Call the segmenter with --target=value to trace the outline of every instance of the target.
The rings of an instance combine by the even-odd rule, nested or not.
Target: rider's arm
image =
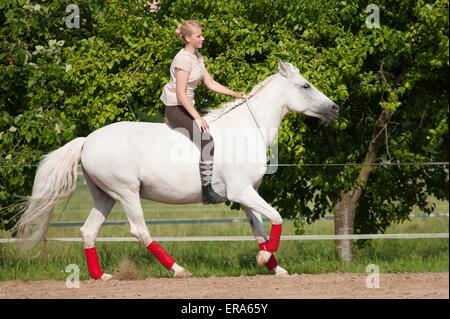
[[[177,98],[182,104],[194,119],[197,119],[201,117],[200,115],[189,100],[187,96],[186,91],[187,83],[189,75],[189,72],[180,69],[176,69],[176,94]]]
[[[242,97],[242,93],[238,93],[233,91],[217,82],[212,78],[206,69],[205,70],[204,79],[204,83],[207,87],[209,89],[213,91],[218,93],[227,95],[232,96],[237,98]]]

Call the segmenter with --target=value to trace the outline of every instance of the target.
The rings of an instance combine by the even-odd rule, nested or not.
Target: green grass
[[[337,258],[334,241],[282,241],[280,248],[276,255],[279,263],[291,273],[364,272],[368,264],[377,264],[382,272],[448,272],[448,239],[380,239],[371,241],[371,245],[365,248],[356,250],[354,261],[347,263],[342,262]],[[176,262],[190,270],[196,276],[232,276],[266,274],[267,270],[256,268],[255,257],[258,249],[256,242],[249,241],[241,242],[162,242],[161,245],[175,258]],[[37,251],[31,254],[23,255],[12,244],[0,244],[0,280],[21,280],[64,279],[69,275],[65,271],[68,264],[76,264],[80,266],[82,279],[87,279],[88,275],[81,242],[49,242],[47,256]],[[171,277],[172,273],[163,268],[150,254],[143,245],[137,242],[98,242],[97,248],[104,271],[114,274],[122,261],[128,260],[135,264],[141,277]],[[209,206],[195,205],[172,206],[143,201],[144,212],[146,219],[194,219],[246,217],[242,211],[232,211],[224,205]],[[167,225],[148,225],[152,236],[252,236],[249,223],[226,223],[221,224]],[[59,206],[52,221],[84,221],[89,213],[91,202],[90,196],[85,188],[80,186],[68,202],[63,214],[60,213],[65,204]],[[448,233],[448,217],[420,218],[390,227],[387,233]],[[318,221],[310,225],[305,225],[305,235],[322,234],[333,234],[334,228],[333,221]],[[128,226],[102,226],[99,237],[130,237]],[[79,237],[79,227],[50,227],[49,237]],[[126,219],[118,204],[111,213],[107,220],[122,220]],[[283,235],[292,235],[296,233],[292,222],[285,222],[283,226]],[[448,203],[438,202],[437,212],[448,212]],[[2,232],[0,237],[8,237],[8,233]],[[267,231],[270,224],[266,223]]]

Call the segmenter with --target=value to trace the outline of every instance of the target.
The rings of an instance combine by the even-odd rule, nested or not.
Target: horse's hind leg
[[[264,246],[268,244],[268,239],[265,232],[262,218],[260,214],[247,207],[243,205],[242,207],[245,212],[250,224],[255,238],[258,242],[260,250],[263,250]],[[272,255],[266,265],[267,269],[273,273],[278,276],[283,276],[288,275],[288,272],[283,268],[279,266],[277,261],[274,255]]]
[[[182,267],[175,263],[173,259],[157,242],[153,240],[146,225],[140,201],[139,192],[125,191],[120,194],[120,199],[119,199],[126,214],[130,225],[130,233],[146,246],[152,255],[156,257],[165,268],[174,272],[174,277],[181,278],[191,277],[193,275]]]
[[[83,239],[83,243],[89,272],[91,277],[95,279],[108,280],[112,278],[112,276],[103,272],[100,266],[95,245],[96,238],[101,226],[110,212],[116,201],[113,199],[98,187],[91,179],[86,172],[84,172],[85,180],[93,198],[93,206],[87,219],[82,227],[81,226],[80,232]]]

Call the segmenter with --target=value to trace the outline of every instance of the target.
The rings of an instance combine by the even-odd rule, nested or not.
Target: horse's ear
[[[288,78],[289,78],[296,73],[297,69],[291,64],[280,60],[278,64],[278,69],[280,74],[285,77]]]

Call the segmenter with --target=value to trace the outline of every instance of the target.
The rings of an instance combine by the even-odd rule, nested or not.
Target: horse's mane
[[[204,116],[207,117],[208,122],[212,122],[218,119],[225,114],[229,112],[239,106],[245,103],[245,99],[241,98],[239,98],[235,100],[234,101],[222,103],[220,107],[216,109],[208,109],[208,113]],[[252,97],[274,77],[274,75],[271,75],[256,85],[247,96],[247,100],[248,99]]]

